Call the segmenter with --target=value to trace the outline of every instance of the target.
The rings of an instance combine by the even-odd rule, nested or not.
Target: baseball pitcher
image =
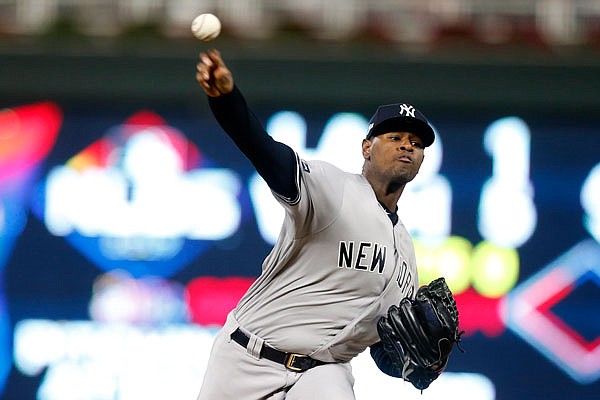
[[[200,53],[195,79],[207,95],[210,107],[219,124],[267,183],[286,213],[278,240],[263,263],[261,274],[233,310],[215,340],[198,400],[279,399],[343,400],[354,399],[351,359],[368,348],[381,371],[409,381],[422,390],[442,372],[454,343],[461,338],[456,332],[459,317],[442,277],[430,291],[419,289],[415,256],[411,238],[397,215],[397,203],[405,187],[417,174],[424,157],[424,150],[434,142],[434,132],[424,115],[408,103],[380,106],[373,116],[362,144],[363,167],[361,175],[345,172],[326,162],[301,159],[293,149],[271,138],[249,108],[230,71],[217,50]]]

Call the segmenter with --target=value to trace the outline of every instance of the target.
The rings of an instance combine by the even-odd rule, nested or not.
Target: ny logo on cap
[[[402,103],[404,104],[400,104],[400,108],[399,113],[401,115],[409,116],[414,118],[415,116],[415,109],[412,105]]]

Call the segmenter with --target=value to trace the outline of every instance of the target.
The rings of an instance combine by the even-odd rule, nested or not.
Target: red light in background
[[[10,109],[0,110],[0,181],[29,170],[42,160],[53,147],[62,123],[62,113],[58,106],[50,102],[45,102],[22,106]]]
[[[488,298],[481,295],[471,288],[455,296],[459,313],[460,329],[465,331],[466,336],[471,335],[478,331],[480,331],[489,337],[495,337],[500,335],[504,332],[505,328],[501,313],[501,306],[503,297],[499,298]]]
[[[229,312],[236,307],[238,302],[251,285],[255,279],[236,277],[223,278],[211,277],[202,277],[192,280],[185,288],[185,301],[188,307],[189,317],[193,323],[206,326],[215,325],[223,325]],[[501,312],[502,298],[485,298],[472,289],[455,296],[460,315],[460,329],[465,330],[468,337],[479,330],[489,337],[495,337],[501,335],[505,330],[505,325],[502,319]]]
[[[231,277],[227,278],[205,277],[201,277],[191,281],[186,287],[185,298],[190,316],[191,321],[194,323],[207,326],[212,325],[223,325],[229,312],[234,309],[243,295],[254,281],[254,278]]]

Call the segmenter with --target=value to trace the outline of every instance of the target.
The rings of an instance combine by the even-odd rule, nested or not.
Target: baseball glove
[[[459,319],[455,300],[444,279],[439,278],[426,285],[420,287],[414,300],[406,298],[402,300],[398,306],[392,305],[389,309],[387,315],[380,318],[377,327],[385,352],[389,355],[392,364],[402,378],[421,390],[425,389],[442,373],[445,368],[454,344],[462,351],[460,344],[462,332],[458,332]]]

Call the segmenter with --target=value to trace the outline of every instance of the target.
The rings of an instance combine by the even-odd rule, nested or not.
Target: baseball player
[[[255,399],[309,399],[346,400],[355,398],[350,360],[368,347],[378,367],[390,375],[399,376],[390,366],[376,329],[377,320],[404,297],[414,297],[418,286],[417,270],[412,240],[397,215],[397,204],[406,184],[416,176],[424,158],[424,149],[434,141],[434,132],[424,116],[410,104],[381,105],[372,117],[362,148],[364,163],[362,174],[347,173],[326,162],[303,160],[289,147],[272,139],[248,107],[230,71],[217,50],[201,53],[197,66],[196,80],[208,96],[208,102],[217,121],[265,180],[286,213],[278,241],[264,261],[261,274],[231,313],[215,340],[198,400]]]

